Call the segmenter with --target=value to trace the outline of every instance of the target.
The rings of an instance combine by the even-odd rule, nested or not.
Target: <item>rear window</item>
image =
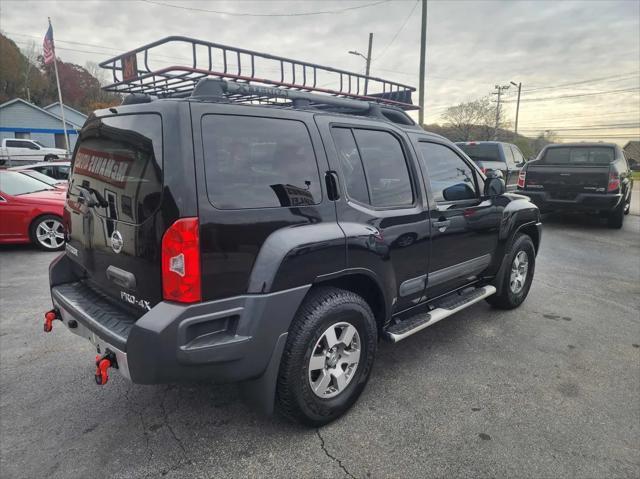
[[[296,120],[222,115],[206,115],[202,120],[202,129],[208,198],[218,209],[236,209],[282,207],[296,207],[318,204],[321,200],[320,177],[310,136],[305,124]]]
[[[500,156],[498,144],[469,143],[457,143],[457,146],[461,149],[474,161],[496,161],[505,162]]]
[[[162,122],[159,114],[134,114],[100,118],[89,122],[84,128],[74,157],[71,181],[69,187],[70,195],[78,195],[77,185],[103,197],[110,205],[106,208],[96,208],[96,212],[100,215],[126,222],[139,223],[152,216],[160,206],[163,182],[162,159]]]
[[[614,148],[610,147],[553,147],[547,149],[542,157],[538,162],[540,163],[558,165],[567,164],[598,165],[607,165],[613,162],[615,158],[615,153]]]

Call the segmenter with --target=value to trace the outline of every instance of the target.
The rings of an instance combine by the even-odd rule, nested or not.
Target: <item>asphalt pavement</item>
[[[594,218],[551,216],[545,218],[542,246],[530,295],[522,308],[508,312],[493,310],[484,301],[398,344],[381,343],[370,383],[354,408],[343,418],[319,430],[302,428],[279,417],[263,417],[244,403],[236,386],[201,384],[134,386],[115,373],[104,388],[94,384],[94,351],[90,344],[59,326],[50,335],[42,332],[42,315],[50,306],[47,284],[47,266],[55,255],[24,247],[0,247],[0,475],[4,478],[121,478],[234,477],[349,478],[423,477],[640,478],[640,216],[628,216],[622,231],[611,230]]]

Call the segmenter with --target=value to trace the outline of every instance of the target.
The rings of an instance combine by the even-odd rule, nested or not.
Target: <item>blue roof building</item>
[[[16,138],[37,140],[44,145],[49,147],[66,148],[62,123],[60,106],[58,102],[51,104],[43,109],[22,99],[16,98],[0,105],[0,140],[7,138]],[[70,149],[74,147],[80,129],[86,120],[87,116],[76,110],[65,105],[64,110]]]

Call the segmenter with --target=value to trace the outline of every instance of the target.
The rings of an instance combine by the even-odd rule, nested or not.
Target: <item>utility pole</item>
[[[497,140],[498,129],[500,124],[501,104],[501,96],[503,91],[509,90],[509,85],[505,85],[501,86],[496,84],[494,88],[498,91],[491,93],[497,95],[496,118],[494,132],[494,140]]]
[[[371,61],[372,49],[373,37],[373,33],[370,33],[369,36],[368,50],[367,57],[358,51],[354,50],[348,51],[348,53],[354,55],[362,57],[366,61],[365,75],[364,94],[367,95],[368,87],[368,79],[370,72]]]
[[[422,0],[422,17],[421,34],[420,57],[419,86],[419,124],[422,128],[424,121],[424,109],[425,87],[426,46],[427,30],[427,0]]]
[[[515,120],[515,125],[514,129],[515,131],[515,135],[517,135],[518,127],[519,107],[520,103],[521,89],[522,84],[520,81],[517,85],[515,82],[511,81],[510,83],[518,88],[517,101]]]
[[[372,31],[369,35],[369,39],[367,56],[366,61],[366,77],[365,81],[364,92],[365,96],[367,95],[368,91],[368,78],[370,74],[370,70],[372,50],[373,36],[373,35]]]

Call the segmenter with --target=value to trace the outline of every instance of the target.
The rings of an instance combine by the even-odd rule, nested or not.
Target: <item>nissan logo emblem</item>
[[[121,234],[119,231],[115,230],[111,235],[110,239],[111,245],[112,250],[117,254],[121,252],[123,247],[123,239]]]

